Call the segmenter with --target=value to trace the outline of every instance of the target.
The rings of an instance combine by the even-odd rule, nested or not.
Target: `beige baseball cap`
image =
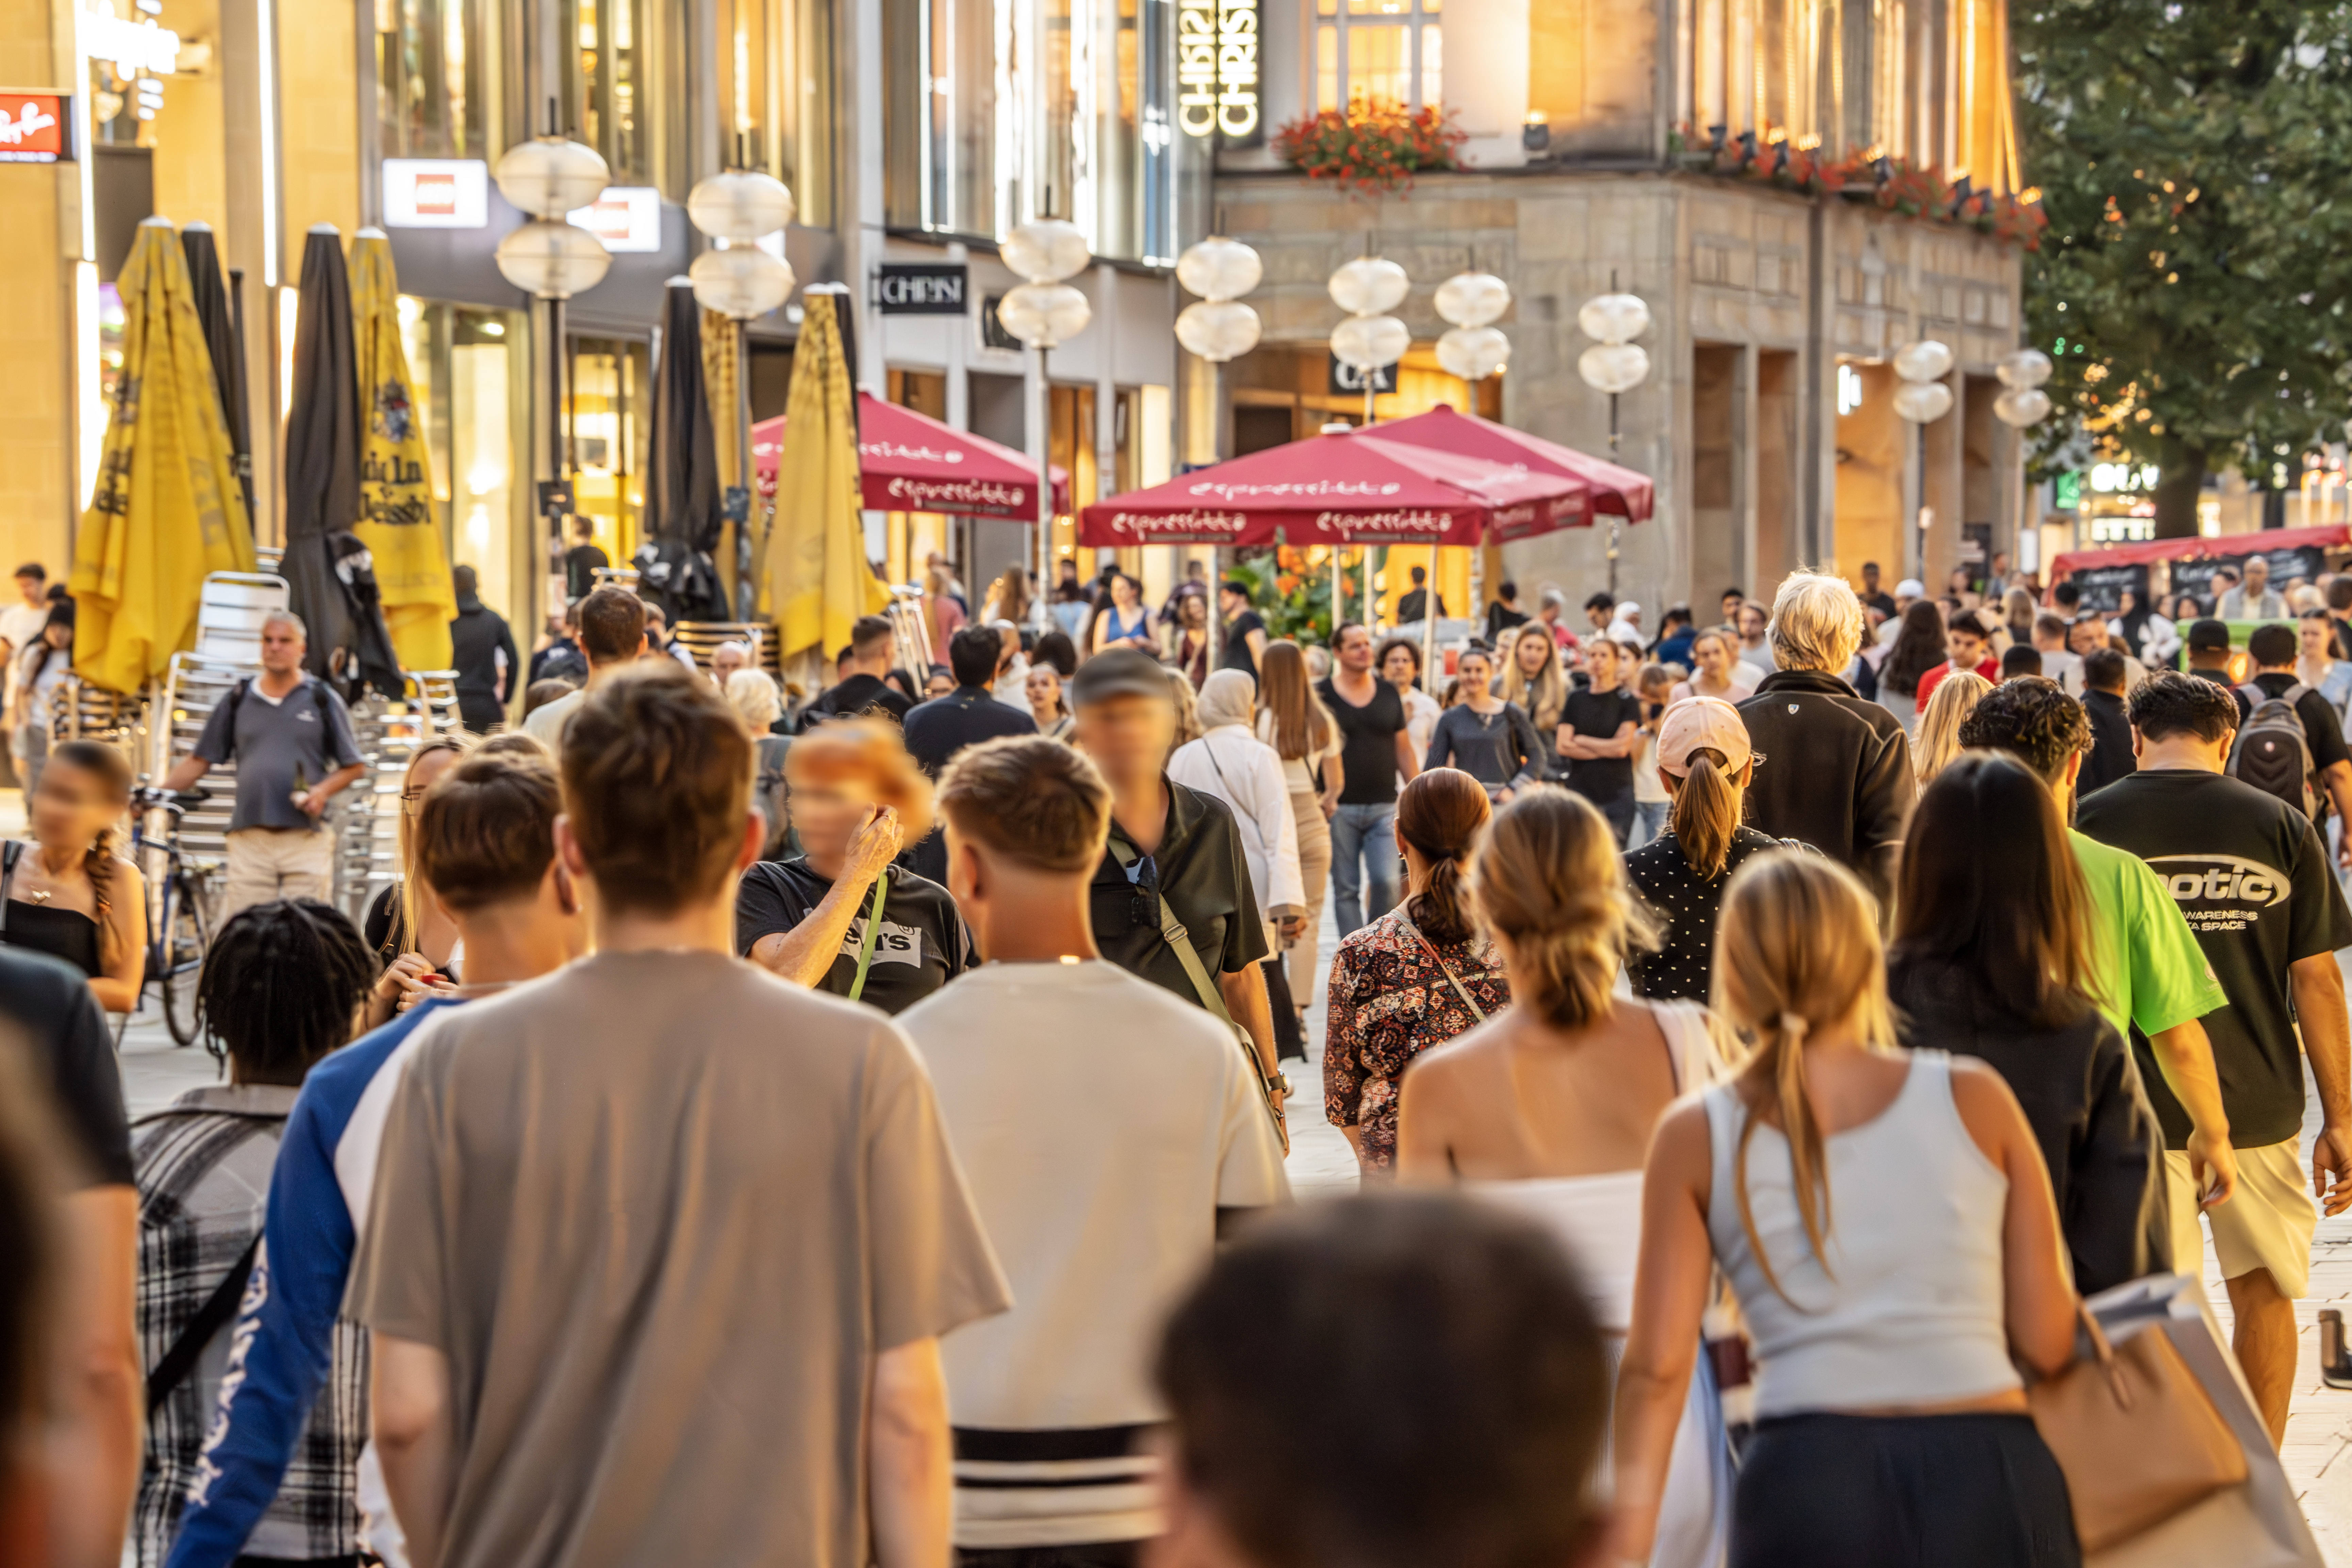
[[[1718,751],[1726,760],[1726,770],[1735,774],[1744,768],[1753,754],[1748,734],[1737,708],[1719,698],[1699,695],[1676,702],[1664,712],[1655,749],[1658,767],[1680,778],[1688,773],[1688,758],[1694,750],[1705,748]]]

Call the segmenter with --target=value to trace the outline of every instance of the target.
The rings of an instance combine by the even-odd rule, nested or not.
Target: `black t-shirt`
[[[1637,695],[1621,687],[1599,695],[1584,688],[1570,693],[1563,705],[1560,722],[1578,735],[1605,739],[1614,737],[1622,725],[1641,722],[1643,707]],[[1633,791],[1633,758],[1567,759],[1567,788],[1596,802],[1615,800]]]
[[[893,1016],[941,988],[950,979],[979,965],[978,956],[950,894],[938,883],[898,867],[890,868],[881,922],[861,999]],[[735,937],[739,953],[746,957],[762,937],[793,930],[811,914],[834,885],[802,859],[756,862],[745,872],[738,894]],[[840,950],[818,988],[846,998],[852,988],[872,896],[869,887],[844,937]]]
[[[1516,628],[1526,623],[1529,618],[1522,612],[1504,606],[1499,601],[1490,602],[1486,614],[1486,636],[1490,643],[1496,643],[1501,632]]]
[[[1168,781],[1169,806],[1160,845],[1150,859],[1159,894],[1174,912],[1212,983],[1220,973],[1238,973],[1268,956],[1265,930],[1236,824],[1229,808],[1221,800]],[[1196,1006],[1201,998],[1162,933],[1158,904],[1129,877],[1114,847],[1108,847],[1088,890],[1096,944],[1105,958]],[[1122,832],[1114,821],[1114,839]]]
[[[902,723],[914,705],[902,692],[879,677],[861,673],[851,676],[822,693],[803,720],[803,726],[827,718],[854,716],[876,706],[885,709]]]
[[[1251,631],[1265,632],[1265,622],[1255,610],[1245,610],[1226,624],[1220,668],[1239,670],[1255,674],[1258,667],[1252,656],[1247,639]]]
[[[2143,769],[2081,800],[2078,831],[2147,860],[2179,906],[2230,1005],[2201,1020],[2211,1043],[2234,1145],[2254,1148],[2294,1139],[2303,1122],[2305,1092],[2289,977],[2290,964],[2352,944],[2352,916],[2314,823],[2277,799],[2229,778],[2195,769]],[[2160,1075],[2146,1037],[2135,1029],[2132,1037],[2146,1085],[2171,1147],[2183,1147],[2191,1124]]]
[[[73,1187],[135,1184],[120,1072],[106,1022],[82,973],[58,958],[22,947],[0,947],[0,1019],[14,1024],[31,1054],[30,1068],[52,1094],[77,1162],[68,1179]]]
[[[1891,620],[1898,614],[1895,600],[1883,591],[1862,597],[1861,601],[1865,608],[1875,608],[1881,611],[1883,616]]]
[[[1384,680],[1375,680],[1373,697],[1360,706],[1341,697],[1331,676],[1318,684],[1318,690],[1341,730],[1343,779],[1339,804],[1394,804],[1398,794],[1396,736],[1407,727],[1402,699],[1395,687]]]
[[[1715,936],[1721,896],[1733,873],[1750,854],[1784,845],[1783,841],[1743,825],[1735,830],[1721,873],[1713,879],[1701,879],[1689,863],[1671,830],[1625,856],[1627,878],[1661,928],[1661,946],[1654,952],[1632,954],[1626,963],[1635,994],[1647,998],[1709,999]]]

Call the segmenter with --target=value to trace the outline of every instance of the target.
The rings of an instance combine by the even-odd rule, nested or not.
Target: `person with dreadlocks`
[[[338,910],[314,900],[254,904],[229,921],[213,941],[198,982],[199,1016],[207,1049],[226,1063],[229,1082],[195,1089],[134,1125],[133,1157],[139,1204],[138,1324],[149,1426],[132,1534],[141,1568],[162,1563],[193,1482],[203,1472],[205,1430],[231,1358],[231,1323],[260,1253],[265,1197],[296,1094],[313,1064],[350,1040],[355,1011],[375,976],[375,964],[359,934]],[[331,1397],[320,1410],[255,1546],[269,1554],[299,1560],[348,1556],[358,1518],[349,1459],[361,1441],[364,1360],[352,1339],[341,1339],[331,1362]]]

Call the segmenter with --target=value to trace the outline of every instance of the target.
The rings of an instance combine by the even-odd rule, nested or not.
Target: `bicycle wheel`
[[[196,1043],[199,1032],[197,985],[209,936],[208,894],[200,879],[183,871],[173,877],[170,922],[163,939],[163,963],[161,982],[165,1021],[173,1040],[183,1048]]]

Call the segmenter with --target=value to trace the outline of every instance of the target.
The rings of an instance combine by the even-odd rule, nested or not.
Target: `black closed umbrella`
[[[199,221],[186,225],[180,235],[192,282],[194,302],[211,361],[223,414],[223,424],[234,453],[249,518],[254,514],[248,413],[246,393],[241,309],[233,308],[211,226]]]
[[[331,225],[319,225],[306,236],[293,361],[292,401],[285,430],[285,549],[280,570],[289,583],[291,607],[309,630],[306,667],[353,696],[367,685],[395,699],[404,694],[404,681],[376,594],[372,562],[352,527],[361,515],[359,465],[361,444],[352,303],[340,235]]]
[[[703,371],[699,307],[687,280],[673,279],[666,290],[663,333],[654,393],[645,519],[646,540],[636,555],[640,593],[659,600],[673,624],[681,620],[726,620],[730,612],[712,553],[719,540],[724,522],[712,413]]]

